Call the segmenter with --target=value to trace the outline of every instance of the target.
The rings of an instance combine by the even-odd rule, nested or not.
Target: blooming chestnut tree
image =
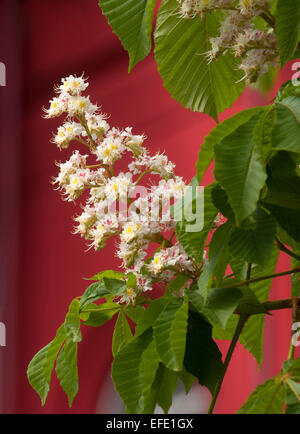
[[[52,341],[35,355],[28,367],[29,382],[45,403],[50,387],[51,373],[54,368],[71,405],[78,391],[77,348],[81,338],[81,326],[98,327],[117,316],[112,345],[112,379],[129,413],[152,413],[158,404],[167,414],[179,380],[188,392],[195,381],[208,388],[212,396],[208,412],[212,413],[234,350],[238,341],[253,355],[259,366],[263,359],[264,316],[275,310],[290,309],[294,325],[300,323],[300,199],[300,88],[296,79],[285,83],[269,105],[245,110],[217,125],[205,139],[200,150],[196,176],[189,185],[175,173],[175,166],[163,152],[151,155],[145,146],[146,136],[133,133],[131,127],[121,130],[108,124],[107,118],[85,93],[89,84],[85,78],[69,75],[55,89],[56,94],[45,111],[45,118],[64,117],[52,141],[68,154],[68,159],[57,164],[59,171],[53,182],[66,201],[78,203],[78,213],[74,218],[74,232],[86,240],[88,247],[97,250],[103,249],[108,238],[115,238],[116,255],[123,266],[118,270],[101,270],[90,279],[92,283],[81,296],[72,301],[64,323]],[[161,0],[154,34],[155,58],[166,88],[177,101],[192,110],[204,112],[215,118],[238,98],[247,83],[268,90],[279,67],[300,56],[300,0]],[[100,8],[130,56],[130,70],[150,52],[155,0],[100,0]],[[300,413],[300,358],[295,358],[295,326],[290,332],[288,323],[286,333],[291,333],[291,343],[287,359],[278,375],[258,386],[238,412],[243,414],[266,413]],[[272,278],[291,275],[291,295],[289,299],[268,301]],[[276,274],[279,252],[291,258],[291,269]],[[203,175],[213,160],[215,182],[200,189]],[[216,343],[218,339],[231,340],[229,349],[224,359]],[[155,297],[153,289],[157,283],[163,289],[161,297]]]

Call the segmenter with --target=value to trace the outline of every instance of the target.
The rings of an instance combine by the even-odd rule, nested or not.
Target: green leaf
[[[222,320],[217,314],[214,310],[209,309],[206,304],[207,299],[203,297],[200,290],[198,289],[193,288],[185,291],[187,295],[189,300],[197,311],[201,314],[205,316],[210,322],[212,324],[218,324],[218,326],[222,327]]]
[[[218,12],[205,14],[205,18],[201,20],[198,16],[189,20],[181,19],[175,14],[179,3],[175,0],[163,0],[160,7],[154,36],[155,42],[155,56],[159,72],[163,79],[165,87],[178,102],[194,111],[198,111],[206,113],[217,119],[218,114],[230,106],[240,95],[244,88],[244,82],[238,82],[242,75],[235,67],[234,57],[229,53],[219,57],[216,61],[209,63],[204,54],[212,48],[208,38],[216,35],[222,14]]]
[[[210,245],[209,252],[209,259],[210,261],[214,258],[215,263],[213,269],[213,275],[216,276],[216,286],[221,282],[226,271],[229,260],[229,253],[228,244],[233,230],[233,226],[229,221],[217,228],[213,235]]]
[[[45,404],[47,396],[49,392],[50,388],[51,375],[57,355],[66,337],[64,326],[63,324],[58,330],[56,336],[53,341],[43,348],[36,354],[28,365],[27,376],[30,384],[40,397],[43,405]]]
[[[209,291],[213,283],[213,271],[215,266],[218,259],[218,256],[214,256],[209,263],[205,266],[204,267],[202,273],[199,278],[197,283],[198,289],[199,294],[204,301],[205,302],[206,302]]]
[[[264,336],[265,314],[260,315],[255,315],[249,318],[245,326],[239,339],[240,343],[252,354],[255,359],[259,367],[259,369],[263,360],[263,340]]]
[[[300,210],[300,199],[299,195],[300,185],[300,179],[296,171],[296,165],[289,153],[280,151],[282,152],[277,152],[270,162],[268,167],[269,175],[267,182],[268,190],[268,194],[264,197],[263,202],[288,208]]]
[[[260,366],[263,360],[263,340],[265,319],[265,315],[256,315],[249,318],[244,328],[240,337],[240,341],[245,348],[254,356],[259,366]],[[263,268],[259,266],[252,266],[251,277],[254,278],[274,274],[276,269],[279,253],[278,249],[274,245],[272,252],[271,257],[266,267]],[[268,300],[271,286],[272,284],[272,279],[258,282],[251,284],[251,288],[260,302],[264,302]]]
[[[126,318],[125,314],[123,310],[122,309],[119,313],[117,321],[115,327],[113,336],[112,347],[112,353],[114,357],[120,351],[127,345],[132,338],[132,334],[131,329]]]
[[[259,198],[260,192],[264,185],[267,177],[261,148],[256,145],[254,133],[258,122],[258,117],[254,116],[215,146],[215,175],[216,179],[222,186],[228,195],[229,202],[235,214],[236,220],[238,225],[255,211]]]
[[[258,386],[255,391],[251,394],[246,402],[240,409],[237,414],[282,414],[285,397],[285,393],[284,384],[279,376],[268,380],[264,383]]]
[[[183,368],[183,362],[185,350],[188,313],[188,304],[182,302],[182,300],[173,298],[173,300],[168,303],[155,322],[153,326],[153,333],[157,351],[162,362],[170,369],[176,371],[181,371]]]
[[[152,29],[152,24],[155,4],[156,0],[121,0],[100,0],[99,4],[110,25],[121,41],[122,44],[128,52],[130,57],[129,73],[135,65],[150,53],[152,43],[151,39]]]
[[[113,279],[105,277],[103,279],[104,284],[106,288],[111,294],[116,296],[121,294],[125,291],[126,287],[126,282],[122,281],[124,280]]]
[[[142,413],[148,414],[154,412],[156,406],[157,400],[157,394],[155,388],[153,386],[160,363],[159,357],[156,350],[156,346],[153,340],[148,347],[143,353],[139,369],[139,376],[142,387],[142,392],[140,406]]]
[[[107,270],[100,272],[92,277],[85,280],[103,280],[103,277],[107,277],[113,279],[125,280],[124,279],[124,275],[123,273],[112,270]]]
[[[256,228],[248,230],[237,228],[233,230],[229,244],[229,248],[232,255],[236,257],[247,261],[254,264],[258,264],[265,266],[268,262],[271,254],[276,232],[276,223],[273,217],[268,214],[260,208],[257,208],[254,213],[254,217],[256,221]]]
[[[211,289],[208,297],[207,304],[207,308],[213,310],[215,315],[218,317],[218,323],[224,330],[230,317],[234,312],[239,305],[242,298],[243,298],[243,294],[241,290],[236,288],[229,289],[223,288],[225,289]]]
[[[56,373],[62,388],[68,397],[69,403],[70,408],[74,399],[78,392],[79,385],[78,384],[77,354],[77,343],[67,339],[61,351],[58,356],[56,364]]]
[[[188,328],[186,344],[186,350],[184,362],[184,366],[186,370],[197,378],[200,384],[205,386],[213,393],[216,385],[223,371],[222,355],[218,347],[212,338],[212,327],[206,319],[200,314],[189,310]]]
[[[296,273],[291,275],[291,297],[296,297],[294,296],[300,297],[300,278],[298,273]],[[300,267],[300,262],[297,258],[292,258],[292,262],[291,266],[292,270],[294,268]],[[293,252],[300,256],[300,246],[297,242],[293,246]]]
[[[292,59],[297,47],[299,41],[300,31],[300,2],[293,0],[278,0],[277,5],[276,24],[275,29],[280,52],[281,66],[283,67],[285,63]]]
[[[102,281],[94,283],[87,288],[80,300],[80,303],[83,308],[86,304],[91,303],[110,294],[109,292],[104,285],[105,284]]]
[[[126,286],[128,288],[136,289],[137,281],[136,275],[133,273],[129,273],[125,276],[127,277]]]
[[[179,373],[171,370],[166,367],[162,364],[160,364],[153,387],[154,391],[155,391],[156,395],[157,404],[162,408],[165,414],[167,414],[172,404],[173,395],[177,388],[178,384],[178,377]]]
[[[263,161],[267,161],[268,160],[272,150],[272,136],[276,115],[276,111],[273,104],[266,108],[260,117],[254,131],[254,135],[253,139],[256,146],[260,149]]]
[[[291,209],[284,207],[263,202],[263,206],[270,212],[277,222],[296,242],[300,243],[300,210]]]
[[[126,412],[129,414],[134,414],[142,412],[141,401],[140,403],[143,387],[139,379],[140,371],[140,366],[143,354],[152,341],[152,330],[148,329],[147,331],[131,340],[127,346],[117,353],[112,365],[112,377],[115,387],[126,406]]]
[[[300,96],[300,90],[299,86],[295,86],[295,85],[292,80],[289,80],[283,84],[280,88],[276,96],[275,101],[276,102],[280,102],[288,97],[293,96]]]
[[[286,414],[300,414],[300,384],[290,379],[289,379],[285,381],[286,397]]]
[[[213,188],[212,193],[212,199],[215,206],[221,213],[223,216],[230,220],[234,221],[235,219],[233,211],[228,201],[228,196],[225,190],[218,184]]]
[[[282,370],[283,373],[288,374],[288,377],[293,379],[294,381],[299,382],[300,382],[300,357],[290,360],[288,360],[283,363]]]
[[[81,305],[79,301],[75,298],[70,305],[69,310],[66,316],[64,327],[67,334],[71,341],[76,342],[80,342],[82,339],[80,328],[80,309]]]
[[[275,103],[276,111],[276,118],[273,133],[272,140],[274,150],[280,150],[289,151],[293,152],[300,153],[300,97],[296,96],[290,96],[280,102]]]
[[[286,414],[300,414],[300,357],[295,359],[289,360],[283,363],[282,372],[284,375],[285,386],[286,392]]]
[[[213,203],[211,193],[213,189],[215,185],[214,183],[204,188],[204,209],[198,209],[198,216],[199,220],[203,219],[204,224],[201,231],[193,232],[186,232],[186,225],[185,221],[178,222],[176,226],[176,231],[178,240],[182,245],[187,254],[197,261],[202,263],[203,258],[204,246],[208,235],[213,225],[218,212],[216,208]]]
[[[98,327],[102,325],[108,321],[113,318],[114,315],[120,311],[121,307],[118,303],[112,303],[108,302],[110,303],[104,303],[100,305],[87,305],[86,308],[89,312],[89,314],[88,318],[84,321],[84,325],[95,327]]]
[[[188,394],[192,386],[195,382],[197,380],[195,376],[191,374],[185,369],[179,373],[179,378],[183,384],[185,389],[186,394]]]
[[[249,315],[255,315],[263,313],[265,314],[268,313],[264,306],[258,299],[255,294],[249,287],[245,286],[239,288],[242,293],[242,297],[240,302],[237,308],[237,310],[241,313]]]
[[[175,277],[168,285],[166,289],[166,294],[179,293],[182,288],[183,288],[185,283],[190,279],[189,277],[183,274],[179,274],[175,276]]]
[[[138,321],[135,331],[135,336],[137,336],[141,335],[148,329],[152,326],[170,300],[170,298],[165,297],[161,297],[151,302],[150,306],[144,310],[143,315],[141,315]]]
[[[196,165],[197,171],[197,177],[200,186],[201,182],[203,176],[213,159],[214,155],[214,146],[221,142],[223,139],[231,134],[239,127],[243,124],[250,120],[255,115],[260,113],[265,108],[259,107],[244,110],[225,120],[221,123],[216,126],[206,137],[202,145],[199,153],[199,157]]]
[[[124,311],[127,316],[135,323],[137,324],[137,323],[141,317],[143,315],[145,310],[144,307],[140,306],[127,306]]]

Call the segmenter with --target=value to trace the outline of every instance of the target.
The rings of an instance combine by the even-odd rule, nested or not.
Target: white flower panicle
[[[88,150],[87,154],[82,154],[76,149],[65,163],[57,163],[60,172],[53,181],[63,193],[66,201],[74,201],[80,197],[84,199],[82,213],[74,218],[75,224],[74,232],[86,239],[91,247],[97,250],[103,248],[108,238],[117,236],[120,241],[117,245],[116,256],[121,259],[127,273],[135,273],[137,283],[135,288],[128,288],[120,299],[127,303],[132,303],[137,295],[151,289],[154,282],[168,282],[174,278],[176,270],[189,273],[192,279],[194,271],[193,261],[187,256],[180,244],[173,244],[164,237],[163,233],[174,229],[176,223],[170,212],[170,205],[172,201],[181,199],[188,187],[183,180],[174,173],[175,165],[162,153],[151,156],[143,144],[145,140],[145,135],[134,135],[129,127],[124,130],[111,127],[97,105],[92,104],[89,98],[81,95],[89,85],[85,78],[72,75],[62,79],[61,85],[55,88],[57,96],[50,101],[50,107],[45,110],[47,119],[65,114],[65,119],[52,140],[61,149],[69,147],[71,142],[76,142]],[[130,157],[127,171],[117,171],[115,163],[126,155]],[[149,257],[148,249],[151,242],[161,244],[160,251]],[[139,183],[147,178],[146,186]]]
[[[269,68],[278,66],[279,61],[278,46],[274,29],[267,26],[264,30],[258,30],[255,26],[254,19],[261,15],[265,16],[268,20],[270,8],[270,0],[177,0],[179,4],[180,16],[186,18],[192,18],[198,15],[203,18],[206,13],[218,10],[225,12],[223,21],[221,22],[219,30],[219,36],[210,38],[211,49],[205,53],[208,62],[213,62],[219,55],[224,55],[229,51],[233,52],[234,56],[239,60],[239,69],[244,72],[243,78],[250,82],[254,82],[269,70]]]

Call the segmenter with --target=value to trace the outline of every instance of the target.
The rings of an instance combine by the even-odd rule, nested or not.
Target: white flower
[[[51,100],[50,101],[50,105],[49,109],[44,109],[45,114],[46,112],[45,118],[50,118],[57,117],[64,113],[67,109],[67,102],[64,95],[59,97],[56,97]]]
[[[123,230],[120,237],[123,242],[129,243],[136,238],[137,238],[142,231],[142,226],[140,223],[136,222],[129,222],[124,225]]]
[[[53,140],[53,141],[58,147],[63,148],[67,148],[69,145],[70,141],[74,140],[76,137],[80,137],[83,133],[83,128],[80,123],[72,122],[66,122],[61,126],[59,127],[56,135]]]
[[[68,93],[71,95],[75,95],[73,96],[79,95],[84,91],[85,91],[89,84],[87,82],[83,77],[78,77],[71,75],[65,78],[62,78],[61,82],[63,84],[56,88],[57,93]]]
[[[105,119],[104,115],[101,114],[97,115],[89,113],[86,113],[85,116],[87,124],[88,127],[92,135],[100,136],[101,137],[108,132],[108,131],[110,127],[106,120]]]
[[[166,155],[157,153],[154,157],[149,156],[146,152],[142,153],[137,159],[131,162],[128,167],[134,174],[140,173],[144,170],[154,173],[160,174],[162,178],[168,179],[173,176],[174,172],[175,165],[171,162],[169,162]]]
[[[84,212],[80,215],[75,218],[74,221],[78,223],[77,227],[74,229],[74,233],[78,233],[82,235],[80,236],[86,237],[90,227],[94,225],[96,218],[96,216],[95,209],[90,207],[85,207]]]
[[[96,149],[93,153],[97,156],[97,161],[101,161],[105,164],[109,165],[114,164],[117,160],[121,158],[122,154],[123,151],[124,153],[125,148],[120,137],[113,138],[109,137],[106,137],[102,142]]]
[[[67,110],[68,114],[70,117],[77,116],[82,116],[86,113],[93,114],[99,109],[98,106],[91,103],[89,97],[80,96],[80,95],[78,96],[70,96],[67,101]]]
[[[163,249],[156,253],[155,254],[152,261],[149,266],[150,271],[155,275],[159,274],[165,269],[169,267],[174,267],[180,270],[184,270],[193,271],[193,264],[191,260],[190,260],[180,244],[177,244],[172,247],[165,249]]]
[[[121,135],[125,140],[125,144],[128,148],[132,150],[133,153],[137,156],[140,154],[145,152],[145,150],[142,145],[145,139],[145,135],[133,135],[132,132],[132,128],[127,127],[121,134]]]
[[[132,178],[132,174],[128,172],[129,173],[120,173],[118,176],[110,178],[105,187],[105,189],[106,197],[111,200],[116,200],[123,197],[129,196],[133,188]]]

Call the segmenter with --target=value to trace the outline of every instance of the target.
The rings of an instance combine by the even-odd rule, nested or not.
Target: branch
[[[296,299],[296,302],[299,309],[300,305],[300,297],[296,297],[293,299],[286,299],[273,301],[269,301],[262,303],[268,312],[269,311],[280,310],[289,309],[293,308],[293,303],[295,303],[294,299]]]
[[[246,323],[249,317],[249,316],[244,314],[240,316],[234,335],[224,362],[222,375],[221,376],[217,383],[210,405],[208,412],[208,414],[212,414],[218,397],[222,386],[223,381],[225,376],[230,362],[235,348],[238,342],[239,338]]]
[[[259,282],[265,280],[271,279],[279,277],[293,274],[298,273],[300,273],[300,267],[297,267],[297,268],[283,272],[265,276],[260,277],[252,279],[237,283],[237,284],[226,286],[226,288],[236,288],[253,283]]]
[[[296,259],[299,261],[300,261],[300,256],[299,256],[295,253],[289,249],[276,237],[275,242],[275,243],[279,249],[283,252]]]
[[[297,322],[298,316],[298,312],[300,307],[298,297],[292,297],[292,322],[295,323]],[[295,346],[293,342],[293,331],[292,333],[290,347],[289,346],[288,360],[292,360],[294,358],[295,352]]]
[[[260,14],[261,18],[263,18],[267,23],[268,24],[274,29],[275,29],[275,20],[273,16],[269,14],[268,14],[265,12],[264,12]]]

